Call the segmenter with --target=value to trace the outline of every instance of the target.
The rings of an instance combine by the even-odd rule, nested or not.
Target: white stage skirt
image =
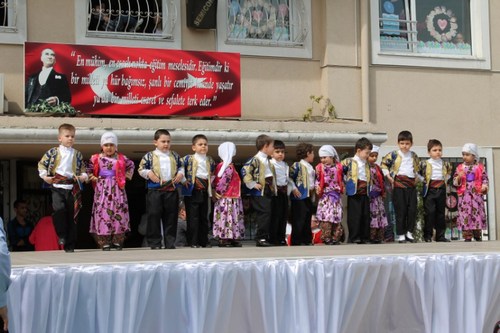
[[[52,332],[57,333],[72,332],[121,333],[192,332],[196,333],[293,332],[437,332],[491,333],[496,322],[500,321],[500,254],[460,254],[456,255],[404,256],[380,256],[347,258],[281,259],[230,261],[177,262],[13,268],[8,302],[11,332]]]

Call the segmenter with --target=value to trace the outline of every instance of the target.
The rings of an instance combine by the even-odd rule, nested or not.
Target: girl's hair
[[[154,140],[158,140],[162,134],[163,135],[170,136],[170,134],[168,130],[164,129],[158,129],[154,134]]]
[[[302,142],[302,143],[297,144],[296,149],[296,154],[298,159],[303,159],[307,157],[308,153],[309,153],[313,151],[313,145],[311,144]]]

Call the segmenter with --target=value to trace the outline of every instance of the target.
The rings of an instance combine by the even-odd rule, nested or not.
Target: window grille
[[[18,32],[17,23],[17,1],[13,0],[0,0],[0,32],[14,32],[12,33]]]
[[[174,30],[177,19],[177,8],[174,1],[170,0],[87,0],[88,12],[86,37],[97,37],[131,39],[147,39],[151,40],[160,39],[173,39]]]

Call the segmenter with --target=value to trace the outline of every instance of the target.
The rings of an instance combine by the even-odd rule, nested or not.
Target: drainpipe
[[[369,75],[370,57],[370,47],[369,24],[369,19],[370,15],[369,10],[369,0],[359,0],[358,2],[360,10],[361,40],[360,61],[361,59],[361,96],[362,118],[362,123],[370,123],[370,85],[369,83],[370,79]]]

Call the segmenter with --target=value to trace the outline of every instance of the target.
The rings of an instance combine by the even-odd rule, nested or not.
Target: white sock
[[[398,241],[404,241],[405,239],[405,235],[398,235]]]
[[[413,240],[414,239],[412,233],[411,232],[407,232],[406,237],[411,240]]]

